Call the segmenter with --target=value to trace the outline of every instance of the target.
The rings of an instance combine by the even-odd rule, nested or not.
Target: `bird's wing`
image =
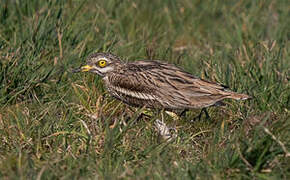
[[[112,88],[120,94],[144,100],[156,101],[165,108],[172,109],[198,108],[212,105],[224,98],[226,95],[224,86],[197,78],[192,75],[173,65],[156,61],[135,61],[137,62],[127,64],[126,68],[116,71],[113,76],[108,76],[109,85],[108,89]]]
[[[105,80],[106,85],[107,85],[108,89],[112,89],[122,96],[124,96],[145,100],[153,100],[157,98],[154,96],[155,88],[151,81],[146,78],[146,76],[144,76],[142,72],[136,72],[126,71],[128,72],[123,72],[113,73],[113,75],[109,75],[107,80]]]
[[[229,95],[229,91],[226,90],[225,86],[216,83],[203,80],[192,75],[173,65],[165,63],[161,63],[159,62],[156,68],[145,70],[150,76],[151,79],[158,88],[156,89],[160,89],[159,94],[159,96],[171,102],[168,103],[181,107],[204,107],[212,105]]]

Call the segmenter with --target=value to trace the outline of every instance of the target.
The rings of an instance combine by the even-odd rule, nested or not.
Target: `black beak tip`
[[[72,73],[76,73],[81,72],[81,69],[80,68],[76,68],[71,70]]]

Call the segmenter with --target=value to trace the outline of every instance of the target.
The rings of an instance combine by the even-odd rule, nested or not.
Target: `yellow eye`
[[[104,60],[100,60],[98,63],[99,67],[105,67],[106,65],[106,61]]]

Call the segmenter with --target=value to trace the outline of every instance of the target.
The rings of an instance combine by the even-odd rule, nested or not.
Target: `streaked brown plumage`
[[[224,99],[231,99],[242,100],[250,98],[248,95],[236,93],[229,90],[223,85],[201,79],[196,77],[191,74],[184,71],[174,65],[158,61],[138,61],[125,63],[118,57],[109,53],[94,53],[88,57],[88,64],[73,72],[85,72],[87,71],[95,73],[103,77],[104,84],[107,88],[109,93],[116,98],[132,106],[145,106],[149,108],[172,110],[179,110],[197,108],[202,108],[214,105],[220,102]]]

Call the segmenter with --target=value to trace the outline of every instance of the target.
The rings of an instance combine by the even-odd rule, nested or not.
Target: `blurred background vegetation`
[[[238,1],[165,0],[145,1],[119,0],[96,1],[90,0],[50,0],[46,1],[32,0],[2,0],[0,7],[0,159],[0,179],[117,179],[153,178],[160,179],[170,178],[179,179],[230,179],[289,179],[290,175],[289,153],[290,145],[290,85],[290,50],[289,46],[290,28],[290,6],[287,0],[269,1],[242,0]],[[158,116],[138,118],[141,109],[131,110],[125,105],[109,97],[99,77],[91,74],[72,74],[70,70],[82,64],[90,52],[112,52],[127,61],[142,59],[158,59],[173,63],[189,72],[200,77],[225,84],[235,91],[249,94],[255,98],[246,102],[227,101],[227,106],[209,108],[211,120],[190,121],[200,110],[192,110],[182,119],[175,121],[166,116],[166,122],[177,129],[178,136],[174,142],[163,142],[155,131],[153,123]]]

